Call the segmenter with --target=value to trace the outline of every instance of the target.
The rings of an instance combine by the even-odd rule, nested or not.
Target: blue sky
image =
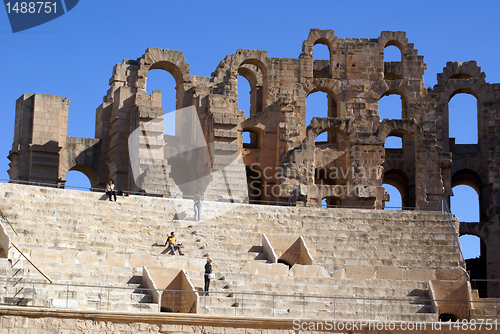
[[[3,66],[0,94],[0,109],[2,113],[0,151],[0,179],[7,179],[8,161],[7,157],[13,139],[15,102],[23,93],[45,93],[70,98],[68,136],[94,137],[95,110],[102,102],[102,98],[106,93],[113,66],[125,59],[138,59],[149,46],[183,51],[193,75],[210,76],[222,59],[240,48],[266,50],[271,57],[297,58],[301,52],[302,42],[306,39],[311,28],[332,29],[339,38],[377,38],[383,30],[405,30],[409,40],[424,58],[427,68],[424,77],[426,87],[436,84],[436,75],[441,72],[447,61],[464,61],[475,60],[486,74],[488,83],[500,83],[500,68],[498,64],[500,41],[498,17],[500,2],[496,1],[452,1],[256,1],[248,2],[226,1],[109,0],[82,0],[73,10],[55,20],[23,32],[12,34],[5,10],[0,9],[0,59]],[[462,221],[477,221],[477,194],[474,200],[467,199],[454,205],[453,210]],[[467,103],[458,102],[456,132],[461,136],[470,130],[470,107],[459,108]],[[475,139],[466,137],[463,141],[468,142]]]

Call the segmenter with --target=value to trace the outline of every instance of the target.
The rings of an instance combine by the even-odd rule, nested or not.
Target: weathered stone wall
[[[455,334],[467,332],[467,328],[472,328],[473,324],[461,324],[456,328],[443,323],[399,322],[380,322],[329,320],[328,322],[315,319],[252,319],[240,317],[220,317],[178,314],[164,315],[120,313],[112,312],[76,312],[61,310],[43,310],[27,308],[8,308],[2,307],[0,319],[0,334],[48,333],[73,333],[77,334],[113,333],[150,334],[162,333],[166,334],[189,333],[238,334],[284,334],[307,333],[365,333],[375,334],[384,333],[388,334],[415,333],[423,334],[432,333],[444,333]],[[490,333],[497,330],[497,325],[493,324],[487,328],[474,325],[474,334]]]

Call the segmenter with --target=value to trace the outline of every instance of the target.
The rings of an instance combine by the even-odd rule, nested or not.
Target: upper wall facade
[[[333,30],[312,29],[303,44],[301,54],[295,59],[269,57],[265,51],[241,49],[223,59],[209,78],[191,75],[189,66],[181,51],[148,48],[142,57],[115,65],[103,103],[96,110],[95,139],[67,137],[68,99],[40,94],[24,95],[17,101],[14,142],[10,154],[10,179],[64,184],[68,170],[80,170],[88,176],[93,187],[103,187],[109,178],[114,178],[119,189],[171,195],[192,195],[197,191],[220,198],[241,199],[255,203],[262,201],[319,204],[323,201],[333,205],[382,207],[388,197],[382,184],[392,184],[402,193],[403,206],[434,210],[452,195],[452,187],[461,184],[471,185],[478,192],[481,203],[481,221],[497,221],[500,199],[498,124],[500,84],[487,84],[484,74],[474,61],[447,63],[433,88],[425,88],[423,78],[426,67],[424,60],[403,32],[384,31],[375,39],[344,39],[336,37]],[[449,136],[449,100],[458,93],[468,93],[477,98],[478,144],[458,145]],[[175,79],[176,109],[194,108],[197,117],[178,116],[174,122],[180,128],[173,137],[165,135],[162,121],[161,91],[146,92],[148,72],[154,69],[166,70]],[[401,97],[401,118],[380,120],[379,100],[388,94]],[[306,97],[316,92],[323,92],[327,95],[323,116],[307,121]],[[250,85],[250,109],[248,114],[238,108],[238,79],[241,75]],[[387,46],[397,47],[401,55],[400,61],[383,61]],[[402,149],[387,149],[383,146],[388,136],[401,137]],[[328,49],[329,59],[315,59],[313,49],[319,43]],[[202,152],[186,144],[198,142],[201,134],[207,148]],[[136,138],[134,152],[130,138],[135,132]],[[322,133],[327,133],[326,140],[317,140]],[[233,186],[229,192],[227,182],[232,182]]]

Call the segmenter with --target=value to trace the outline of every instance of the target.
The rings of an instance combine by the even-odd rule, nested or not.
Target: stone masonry
[[[401,193],[404,206],[427,210],[440,209],[444,199],[447,203],[455,185],[469,185],[477,191],[480,199],[480,221],[460,225],[461,233],[478,235],[483,243],[480,278],[500,279],[500,263],[497,255],[500,242],[500,177],[499,142],[500,84],[488,84],[477,62],[449,62],[437,76],[437,85],[425,89],[423,78],[426,64],[404,32],[383,31],[378,38],[340,39],[330,30],[312,29],[297,59],[270,58],[265,51],[241,49],[223,59],[209,78],[189,74],[189,66],[181,51],[150,48],[138,60],[125,60],[114,67],[109,89],[96,113],[95,139],[67,137],[68,99],[50,95],[25,94],[17,100],[14,142],[9,155],[11,180],[42,182],[63,186],[67,171],[78,170],[87,175],[93,187],[103,188],[108,178],[114,178],[119,189],[172,196],[184,195],[192,196],[196,189],[221,200],[242,193],[248,202],[272,201],[290,204],[318,205],[325,199],[330,205],[382,207],[387,199],[383,184],[394,185]],[[168,159],[162,123],[155,127],[153,135],[140,137],[137,141],[146,143],[149,154],[154,151],[154,160],[139,152],[139,167],[144,171],[139,182],[132,176],[128,140],[130,134],[163,114],[160,91],[146,94],[147,71],[159,68],[170,73],[176,81],[176,109],[195,107],[210,156],[203,165],[195,164],[189,152]],[[448,102],[457,93],[469,93],[478,99],[478,144],[458,145],[449,136]],[[319,91],[328,94],[328,107],[323,117],[316,117],[306,125],[306,96]],[[402,101],[402,119],[380,119],[377,105],[383,96],[398,94]],[[180,183],[222,170],[223,179],[236,180],[237,186],[228,193],[222,182],[203,182],[197,187],[182,187]],[[237,78],[241,75],[250,82],[250,117],[238,108]],[[401,61],[384,62],[384,49],[393,45],[401,51]],[[328,46],[330,59],[314,60],[313,48],[317,43]],[[402,150],[385,149],[384,144],[388,136],[402,137]],[[179,144],[193,139],[194,130],[177,133]],[[234,159],[240,159],[245,168],[226,168]],[[317,142],[317,135],[328,132],[327,142]],[[249,132],[250,142],[244,142],[243,135]]]

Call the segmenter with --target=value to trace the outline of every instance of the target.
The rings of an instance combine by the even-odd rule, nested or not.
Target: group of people
[[[215,278],[212,268],[212,258],[208,257],[204,269],[204,292],[207,297],[209,294],[209,287],[211,279]],[[170,255],[175,255],[175,251],[178,251],[179,255],[183,256],[184,254],[182,251],[183,245],[176,242],[175,236],[175,232],[171,232],[170,236],[167,239],[164,246],[170,250]]]

